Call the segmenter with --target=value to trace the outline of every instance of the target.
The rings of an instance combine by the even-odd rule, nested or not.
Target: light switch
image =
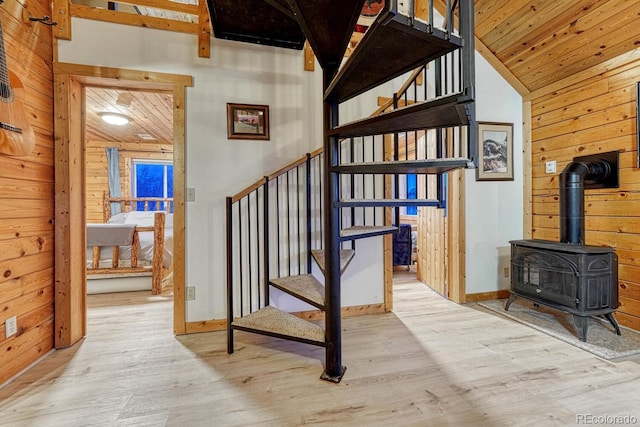
[[[186,201],[189,202],[195,202],[195,188],[187,188],[186,191]]]

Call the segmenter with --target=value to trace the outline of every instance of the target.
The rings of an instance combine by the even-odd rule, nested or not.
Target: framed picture
[[[479,164],[476,175],[476,181],[489,181],[510,180],[514,180],[513,161],[513,124],[507,123],[478,122],[478,151]]]
[[[227,117],[228,139],[270,140],[269,127],[269,107],[265,105],[237,104],[227,103]]]

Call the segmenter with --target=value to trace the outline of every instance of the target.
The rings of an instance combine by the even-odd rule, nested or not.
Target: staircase
[[[268,4],[297,22],[322,67],[324,79],[324,139],[322,152],[313,153],[275,176],[265,178],[227,201],[228,352],[234,352],[234,330],[247,331],[326,347],[325,371],[320,378],[339,383],[346,369],[342,364],[341,329],[341,275],[355,254],[348,242],[394,232],[400,206],[445,207],[445,173],[455,169],[475,167],[474,88],[473,1],[462,0],[458,8],[447,0],[445,18],[441,28],[434,24],[435,16],[431,0],[424,20],[415,18],[413,1],[388,0],[348,60],[341,66],[343,56],[365,0],[266,0]],[[338,122],[340,104],[392,79],[413,71],[407,85],[396,93],[386,109],[370,117],[344,124]],[[278,289],[325,312],[324,328],[271,306],[270,288]],[[409,173],[428,177],[419,198],[406,199],[400,190],[402,181]],[[311,274],[312,257],[323,272],[324,285]],[[395,208],[395,220],[390,224],[385,213]],[[216,1],[210,0],[214,29]],[[380,141],[393,140],[393,149],[389,150]],[[409,139],[415,146],[413,158],[409,156]],[[418,139],[428,147],[419,154]],[[456,16],[460,24],[456,32],[452,27]],[[421,78],[423,94],[418,93]],[[405,140],[404,152],[399,142]]]

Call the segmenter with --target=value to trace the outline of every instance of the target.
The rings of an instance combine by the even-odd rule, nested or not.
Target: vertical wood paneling
[[[616,150],[620,150],[620,189],[585,190],[586,244],[615,247],[619,257],[619,288],[621,304],[617,316],[620,323],[640,330],[640,244],[640,182],[640,171],[635,164],[637,153],[636,140],[635,85],[640,79],[640,54],[626,55],[609,63],[573,76],[564,82],[560,82],[551,89],[531,94],[531,147],[532,237],[540,239],[557,240],[559,232],[558,178],[563,169],[574,157]],[[545,174],[545,162],[550,160],[557,161],[557,174]]]
[[[24,25],[22,19],[23,5],[15,0],[5,0],[0,9],[8,70],[15,73],[24,85],[23,105],[28,120],[36,135],[36,145],[33,151],[26,156],[14,157],[0,153],[0,386],[53,348],[54,336],[53,322],[54,280],[54,225],[53,124],[53,80],[51,68],[52,44],[51,28],[43,25]],[[29,2],[29,9],[35,14],[51,14],[49,2],[35,0]],[[17,334],[5,339],[5,320],[14,315],[17,319]]]
[[[72,345],[85,335],[86,329],[86,287],[84,272],[86,264],[85,241],[85,227],[76,225],[85,223],[84,210],[77,207],[84,207],[84,171],[82,143],[82,118],[77,114],[71,114],[72,111],[82,111],[81,104],[83,98],[82,87],[79,82],[68,75],[55,75],[56,131],[55,146],[56,177],[55,234],[56,245],[55,270],[56,285],[55,300],[55,347],[62,348]],[[81,283],[80,287],[70,288],[67,283]]]

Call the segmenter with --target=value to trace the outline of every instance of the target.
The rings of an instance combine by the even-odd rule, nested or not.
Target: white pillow
[[[128,212],[122,212],[124,213],[120,213],[113,216],[107,220],[107,223],[112,224],[124,224],[128,215]]]
[[[125,221],[126,224],[135,224],[139,226],[145,227],[149,227],[154,225],[154,214],[159,211],[131,211],[128,214]],[[161,212],[165,213],[164,211],[160,211]]]

